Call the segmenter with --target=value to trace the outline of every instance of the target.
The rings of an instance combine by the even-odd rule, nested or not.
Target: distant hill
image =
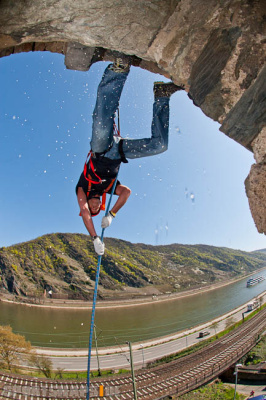
[[[134,294],[153,294],[182,291],[189,288],[200,287],[211,284],[221,282],[247,274],[266,266],[266,255],[263,251],[253,252],[247,252],[204,245],[186,245],[176,244],[161,246],[156,246],[141,244],[134,244],[121,240],[109,238],[105,238],[106,250],[103,257],[99,283],[99,298],[125,297]],[[31,241],[0,249],[0,294],[5,295],[31,296],[52,290],[53,295],[67,296],[71,298],[92,299],[97,261],[92,242],[89,236],[81,234],[57,233],[43,236]]]
[[[266,249],[261,249],[259,250],[254,251],[256,252],[260,252],[266,254]]]

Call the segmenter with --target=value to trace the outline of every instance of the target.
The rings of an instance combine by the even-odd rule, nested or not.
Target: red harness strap
[[[87,156],[87,158],[84,165],[84,176],[87,181],[93,184],[98,184],[102,183],[102,179],[96,174],[94,166],[92,162],[91,157],[92,152],[90,151]],[[99,180],[100,181],[93,181],[92,179],[88,178],[87,177],[87,165],[88,161],[91,169],[94,174]],[[89,161],[88,160],[89,157]],[[90,178],[90,175],[89,176]]]
[[[114,136],[116,136],[120,137],[121,136],[116,124],[114,120],[113,126],[113,130]]]
[[[92,162],[91,157],[92,152],[90,151],[88,154],[84,167],[84,171],[83,171],[85,179],[89,182],[88,188],[88,192],[90,191],[92,183],[93,184],[99,184],[103,182],[101,178],[96,174],[94,166]],[[87,178],[87,164],[88,162],[93,173],[99,180],[97,181],[93,181],[91,178],[90,174],[89,173]],[[111,188],[115,180],[115,178],[113,178],[108,186],[104,191],[104,192],[108,192]],[[88,161],[88,157],[90,157],[89,160],[90,161]]]
[[[106,199],[106,192],[104,192],[102,196],[102,203],[100,209],[100,211],[105,211]]]
[[[85,179],[88,181],[88,185],[87,198],[89,195],[89,193],[91,189],[91,185],[94,184],[98,184],[102,183],[102,179],[96,174],[94,166],[91,158],[92,152],[93,151],[90,151],[87,156],[84,166],[84,170],[83,171]],[[104,191],[102,195],[102,203],[98,213],[94,215],[98,215],[100,211],[104,211],[105,210],[106,198],[106,194],[112,187],[116,179],[117,178],[113,178],[107,188]],[[87,164],[89,163],[91,170],[98,180],[99,181],[93,181],[90,176],[89,173],[87,178],[87,174],[87,169],[88,171]],[[114,136],[119,136],[120,138],[120,133],[114,121],[113,128]],[[79,215],[81,216],[81,212]]]
[[[92,152],[90,151],[87,156],[87,158],[84,165],[84,171],[83,171],[85,179],[88,181],[88,186],[87,197],[88,199],[89,195],[91,189],[91,185],[94,184],[98,184],[102,183],[102,179],[96,174],[95,169],[93,163],[91,159]],[[114,183],[116,178],[113,178],[108,186],[104,191],[102,195],[102,203],[100,207],[99,212],[92,216],[98,215],[100,211],[104,211],[105,210],[106,198],[106,194],[112,187]],[[87,166],[88,162],[93,173],[98,179],[98,181],[96,181],[92,180],[90,175],[88,173],[88,178],[87,175],[87,170],[88,170]],[[81,216],[81,212],[79,215]]]

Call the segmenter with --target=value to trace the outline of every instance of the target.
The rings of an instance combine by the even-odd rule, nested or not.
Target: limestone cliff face
[[[113,60],[115,50],[136,56],[133,63],[151,71],[158,72],[170,78],[178,85],[184,85],[185,89],[196,105],[208,116],[221,124],[220,130],[253,152],[257,163],[252,169],[246,181],[246,190],[252,214],[259,232],[266,233],[266,191],[265,187],[266,171],[265,95],[266,91],[265,44],[265,19],[266,3],[260,0],[107,0],[19,0],[1,0],[0,5],[0,56],[10,55],[15,52],[26,51],[47,50],[65,54],[65,63],[68,68],[83,70],[88,70],[91,64],[98,60]]]

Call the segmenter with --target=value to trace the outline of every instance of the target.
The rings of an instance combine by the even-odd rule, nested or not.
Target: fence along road
[[[155,400],[167,395],[177,394],[182,395],[198,387],[216,377],[228,368],[254,347],[260,335],[265,334],[266,320],[266,307],[263,310],[228,334],[199,351],[190,355],[153,368],[140,370],[135,373],[138,400]],[[0,373],[0,400],[10,399],[23,400],[82,400],[86,398],[86,381],[58,381],[46,379],[28,378],[17,375]],[[91,381],[90,399],[116,400],[132,400],[134,396],[131,375],[125,374],[118,377],[98,378]]]

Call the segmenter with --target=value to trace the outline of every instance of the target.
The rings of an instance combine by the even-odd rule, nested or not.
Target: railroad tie
[[[17,400],[17,394],[12,392],[12,397],[11,398],[15,400],[16,398]]]
[[[181,384],[187,379],[182,376],[181,376],[177,378],[176,377],[176,382],[177,384]]]
[[[178,384],[179,381],[178,378],[171,378],[166,381],[168,381],[170,385],[174,386],[174,385]]]
[[[149,391],[147,392],[153,393],[153,391],[150,387],[146,387],[146,389]]]
[[[56,397],[59,398],[63,398],[64,393],[64,389],[60,388],[58,388],[56,393]]]
[[[162,390],[161,383],[159,383],[155,385],[154,384],[153,388],[158,391],[158,389],[159,387],[159,390]]]
[[[26,395],[30,395],[31,393],[31,388],[28,386],[22,386],[21,388],[21,392]]]
[[[144,388],[140,390],[140,395],[144,394],[145,395],[149,394],[149,392],[145,389],[147,388]]]
[[[1,394],[3,397],[4,398],[9,398],[9,396],[10,392],[5,390],[6,389],[3,389]]]
[[[166,380],[163,382],[161,382],[161,385],[166,388],[170,387],[168,386],[171,385],[167,380]]]
[[[40,392],[38,387],[32,387],[31,390],[31,394],[35,396],[37,396],[41,393]]]
[[[10,390],[5,390],[5,388],[2,392],[2,396],[5,398],[9,399],[13,397],[10,396],[12,396],[12,392],[8,391]]]
[[[191,378],[192,376],[192,374],[187,372],[184,374],[183,375],[186,380]]]
[[[177,383],[178,382],[178,378],[177,377],[175,378],[171,378],[166,381],[170,383],[169,384],[173,385]]]
[[[136,377],[136,379],[140,379],[143,380],[155,378],[157,377],[157,375],[153,373],[144,373],[143,375],[139,374]]]
[[[86,395],[87,390],[86,387],[80,387],[79,390],[79,397],[87,396]]]

